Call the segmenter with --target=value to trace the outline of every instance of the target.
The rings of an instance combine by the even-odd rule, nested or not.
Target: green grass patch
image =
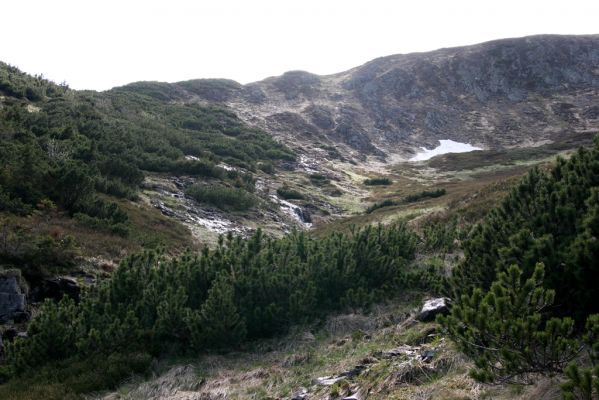
[[[391,199],[387,199],[380,202],[375,203],[366,209],[366,213],[369,214],[376,210],[383,208],[409,203],[414,203],[424,199],[441,197],[446,194],[446,189],[438,189],[430,191],[425,190],[415,194],[409,195],[405,197],[400,201]]]
[[[323,186],[331,182],[330,181],[325,175],[314,173],[308,176],[310,180],[311,183],[316,186]]]
[[[201,203],[209,204],[225,211],[245,211],[255,206],[258,201],[257,197],[243,189],[214,185],[198,185],[196,184],[187,189],[186,194]]]
[[[287,200],[294,199],[304,199],[305,197],[303,194],[298,191],[287,186],[283,186],[277,189],[277,194],[282,198]]]
[[[429,191],[425,190],[415,194],[409,195],[404,198],[404,202],[409,203],[417,202],[424,199],[431,198],[437,198],[442,196],[446,194],[446,189],[442,188],[438,189]]]
[[[364,184],[368,186],[384,186],[392,184],[392,180],[388,178],[370,178],[372,179],[367,179],[363,181]]]

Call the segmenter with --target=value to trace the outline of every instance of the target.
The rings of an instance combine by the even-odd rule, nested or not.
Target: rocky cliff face
[[[599,35],[583,36],[564,36],[546,35],[495,41],[472,46],[379,58],[359,67],[334,75],[320,76],[300,71],[294,71],[244,86],[228,80],[196,80],[161,86],[156,91],[167,93],[170,101],[217,103],[231,107],[245,121],[270,132],[292,146],[307,151],[333,144],[348,158],[362,158],[371,155],[383,158],[389,155],[409,156],[418,145],[435,146],[438,139],[450,139],[490,148],[533,145],[543,141],[558,141],[570,132],[599,131]],[[117,90],[134,89],[134,84]]]

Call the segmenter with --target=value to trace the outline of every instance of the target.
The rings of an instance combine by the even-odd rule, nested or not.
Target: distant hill
[[[142,93],[165,100],[191,103],[227,105],[248,123],[261,128],[293,147],[317,147],[321,143],[339,145],[345,155],[358,158],[370,155],[409,154],[418,146],[437,146],[437,139],[450,139],[490,148],[533,145],[543,141],[559,141],[566,134],[599,129],[599,35],[579,36],[542,35],[522,38],[499,40],[471,46],[443,49],[431,52],[396,55],[379,58],[345,72],[326,76],[320,76],[300,71],[294,71],[246,85],[226,80],[196,80],[170,84],[146,82],[132,84],[114,90]]]

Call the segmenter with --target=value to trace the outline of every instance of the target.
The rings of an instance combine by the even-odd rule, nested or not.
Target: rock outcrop
[[[0,272],[0,323],[5,323],[14,319],[23,320],[26,313],[26,295],[20,284],[20,272],[11,270]]]

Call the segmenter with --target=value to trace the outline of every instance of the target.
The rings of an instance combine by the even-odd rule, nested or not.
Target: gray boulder
[[[442,297],[428,300],[424,303],[420,311],[416,316],[416,320],[423,322],[436,320],[435,319],[437,315],[446,315],[450,312],[451,302],[449,298]]]
[[[294,211],[298,216],[303,223],[312,223],[312,218],[310,213],[307,209],[300,207],[296,207],[298,208],[294,208]]]
[[[26,299],[25,294],[21,288],[20,283],[20,274],[16,271],[8,271],[4,272],[0,272],[0,323],[5,323],[11,320],[16,316],[22,316],[26,311]]]

